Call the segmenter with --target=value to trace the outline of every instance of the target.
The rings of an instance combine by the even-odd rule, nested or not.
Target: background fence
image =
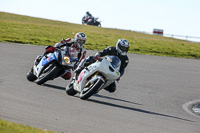
[[[188,36],[179,35],[169,34],[163,34],[162,36],[176,38],[176,39],[180,39],[189,41],[196,42],[200,43],[200,37]],[[146,34],[152,34],[153,36],[153,32],[137,31],[134,32],[138,32]]]
[[[188,40],[189,41],[200,42],[200,37],[188,36],[178,35],[168,34],[164,34],[164,36],[169,37],[171,37],[181,39]]]

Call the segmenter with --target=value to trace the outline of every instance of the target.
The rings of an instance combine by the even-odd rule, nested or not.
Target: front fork
[[[40,55],[38,55],[35,60],[34,63],[36,66],[38,65],[42,58],[42,56]]]

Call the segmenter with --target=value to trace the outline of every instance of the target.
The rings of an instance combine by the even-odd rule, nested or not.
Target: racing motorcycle
[[[93,26],[97,26],[101,27],[101,21],[96,20],[99,18],[95,18],[85,17],[85,15],[82,19],[82,24],[93,25]]]
[[[38,55],[41,59],[39,62],[37,61],[38,57],[35,59],[34,64],[30,71],[28,72],[26,76],[29,81],[34,81],[39,85],[43,84],[44,83],[49,80],[52,80],[58,77],[62,76],[67,72],[74,67],[74,65],[78,59],[77,56],[78,53],[75,48],[65,47],[60,49],[56,48],[55,52],[51,53],[48,54],[42,57],[43,56]]]
[[[98,60],[94,63],[83,69],[78,76],[75,75],[72,80],[70,84],[66,87],[66,92],[67,94],[72,96],[78,93],[79,93],[79,95],[80,99],[84,100],[87,99],[94,94],[99,92],[102,89],[108,86],[120,77],[120,73],[119,71],[121,64],[121,60],[116,56],[106,56],[99,60]]]

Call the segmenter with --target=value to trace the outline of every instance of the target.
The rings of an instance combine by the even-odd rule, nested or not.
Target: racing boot
[[[113,83],[112,83],[108,86],[104,88],[105,90],[111,93],[115,92],[116,90],[116,85],[114,81]]]

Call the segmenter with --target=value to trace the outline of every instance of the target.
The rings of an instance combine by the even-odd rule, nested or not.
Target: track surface
[[[37,54],[42,54],[44,50],[44,46],[37,46],[18,44],[0,43],[0,114],[0,118],[27,125],[59,132],[82,133],[138,133],[200,133],[200,119],[191,115],[182,109],[182,104],[195,100],[200,99],[200,60],[161,57],[144,55],[129,54],[130,62],[123,77],[117,85],[117,90],[114,94],[103,90],[97,95],[93,96],[88,100],[84,101],[79,99],[77,95],[74,97],[68,96],[65,92],[65,86],[70,82],[59,78],[40,86],[26,80],[26,74],[32,66],[34,60]],[[94,54],[96,51],[88,51],[88,55]]]

